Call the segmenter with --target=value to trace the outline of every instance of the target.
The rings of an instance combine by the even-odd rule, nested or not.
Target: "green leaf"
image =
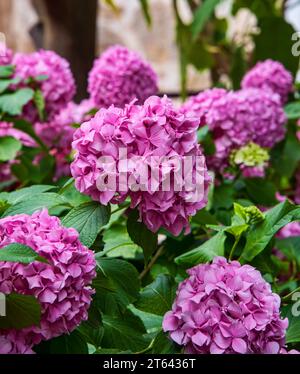
[[[254,36],[254,42],[256,47],[254,53],[254,62],[261,61],[267,59],[272,59],[281,62],[294,76],[298,69],[299,61],[299,57],[295,56],[291,53],[293,47],[294,41],[292,40],[292,36],[295,32],[294,28],[280,16],[276,17],[268,15],[259,19],[258,26],[260,29],[260,33]]]
[[[171,310],[174,299],[176,294],[177,286],[174,280],[171,276],[167,275],[159,275],[152,283],[148,285],[142,290],[138,299],[135,305],[136,308],[145,312],[163,316],[167,311]]]
[[[148,342],[143,335],[147,332],[146,331],[140,319],[128,311],[122,318],[117,317],[113,317],[110,315],[103,315],[104,335],[101,344],[103,348],[118,348],[124,350],[130,350],[134,352],[142,351],[144,349],[148,346]]]
[[[61,336],[42,343],[34,347],[35,352],[39,354],[88,354],[88,347],[85,341],[83,336],[76,330],[68,335],[63,335]]]
[[[109,229],[105,230],[103,236],[103,240],[105,244],[103,249],[103,253],[100,252],[101,256],[104,252],[108,257],[122,257],[126,259],[135,257],[137,253],[141,252],[143,250],[139,246],[132,241],[127,231],[126,227],[120,223],[114,223]]]
[[[224,248],[226,237],[224,230],[222,230],[217,233],[211,238],[198,247],[179,256],[175,258],[175,262],[180,265],[189,266],[193,266],[202,263],[208,262],[212,260],[216,256],[224,256]]]
[[[1,79],[0,82],[0,94],[2,94],[10,85],[19,83],[20,80],[17,78],[13,79]]]
[[[212,15],[216,6],[220,1],[221,0],[205,0],[197,9],[194,16],[194,19],[191,26],[192,34],[194,41],[202,31],[206,23]]]
[[[214,225],[218,224],[218,222],[216,218],[204,208],[202,209],[196,213],[196,215],[192,217],[192,223],[195,223],[201,225],[206,225],[210,224]]]
[[[13,243],[8,245],[1,248],[0,249],[0,261],[15,262],[17,262],[27,264],[37,261],[41,262],[48,263],[48,262],[45,258],[38,255],[38,253],[28,246],[21,244],[17,243]]]
[[[23,295],[12,293],[6,296],[6,316],[0,317],[0,329],[22,329],[28,327],[35,326],[39,325],[41,316],[41,307],[38,301],[35,297],[28,295]]]
[[[283,316],[288,318],[289,322],[289,325],[286,334],[286,343],[296,343],[300,342],[300,300],[299,293],[295,293],[292,297],[293,297],[293,303],[290,305],[286,306],[282,308],[282,312]]]
[[[99,347],[101,344],[101,342],[103,335],[104,330],[103,329],[101,312],[100,311],[97,307],[95,302],[93,301],[89,309],[88,314],[89,316],[87,321],[82,322],[78,328],[78,330],[80,333],[84,338],[86,342],[95,346],[95,347]]]
[[[151,26],[152,22],[152,21],[149,8],[148,0],[140,0],[140,3],[142,8],[143,14],[148,26]]]
[[[139,297],[140,284],[139,275],[135,267],[127,261],[117,259],[101,258],[96,254],[97,265],[98,265],[97,277],[94,281],[93,284],[97,291],[96,298],[97,304],[103,312],[112,315],[118,315],[123,312],[125,307],[135,301]]]
[[[162,331],[155,337],[152,347],[151,353],[154,354],[173,354],[180,353],[180,351],[181,347],[176,344],[169,338],[167,334]]]
[[[93,244],[98,234],[103,226],[109,221],[110,211],[110,206],[104,206],[99,203],[95,202],[88,202],[80,205],[72,209],[62,220],[62,224],[67,227],[73,227],[79,232],[80,236],[80,241],[89,248]]]
[[[147,263],[156,249],[157,247],[157,235],[148,229],[144,223],[138,221],[139,213],[135,210],[130,213],[128,218],[127,225],[128,234],[133,241],[135,243],[143,249],[145,263]]]
[[[18,140],[13,137],[9,136],[5,136],[7,137],[1,137],[0,140],[0,162],[12,160],[16,158],[17,154],[20,150],[22,147],[22,143]]]
[[[244,48],[242,47],[236,47],[233,53],[230,75],[232,83],[232,88],[237,91],[240,87],[240,83],[247,70],[247,66],[244,54]]]
[[[27,200],[29,198],[38,194],[49,191],[50,190],[55,188],[54,186],[48,185],[34,185],[32,186],[16,190],[5,195],[5,200],[10,204],[15,204],[21,201]]]
[[[272,182],[265,180],[261,178],[248,178],[250,179],[245,179],[246,189],[249,196],[254,203],[265,206],[272,206],[277,203],[276,194],[277,190],[276,186]]]
[[[285,113],[288,119],[299,119],[300,117],[300,102],[294,102],[287,104],[284,108]]]
[[[241,261],[249,262],[256,256],[261,253],[271,240],[276,233],[283,227],[287,224],[291,222],[296,220],[300,220],[300,207],[290,203],[287,199],[286,201],[279,204],[269,210],[265,214],[265,220],[252,226],[248,232],[246,240],[246,244],[241,257]]]
[[[284,144],[280,143],[275,147],[273,148],[272,153],[272,165],[276,171],[279,176],[283,176],[289,179],[292,177],[297,167],[300,160],[300,146],[299,141],[296,136],[293,130],[289,129],[285,139]]]
[[[215,209],[224,208],[228,209],[232,207],[234,199],[234,190],[232,185],[224,185],[226,184],[219,186],[215,187],[213,197],[213,205]]]
[[[45,102],[42,91],[40,89],[36,89],[34,93],[33,100],[37,109],[39,115],[39,119],[42,121],[44,121],[45,117]]]
[[[11,206],[4,212],[3,217],[24,213],[29,215],[35,212],[44,208],[49,209],[58,206],[63,206],[68,203],[59,195],[55,193],[47,192],[49,193],[38,193],[35,195],[28,198],[27,200],[21,201]]]
[[[14,72],[14,66],[12,65],[2,65],[4,66],[0,66],[0,78],[7,78],[12,76]]]
[[[1,110],[5,113],[9,114],[13,116],[18,115],[20,115],[25,104],[26,104],[31,100],[32,100],[34,95],[34,91],[31,89],[27,88],[23,88],[15,92],[7,94],[0,96],[0,110]]]

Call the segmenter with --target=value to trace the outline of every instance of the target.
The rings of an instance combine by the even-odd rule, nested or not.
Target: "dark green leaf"
[[[49,341],[43,342],[34,348],[35,351],[40,354],[88,354],[88,348],[83,336],[76,330],[68,335],[63,335],[59,337],[52,339]]]
[[[258,25],[260,29],[260,33],[254,36],[254,42],[256,47],[254,53],[254,60],[255,62],[267,59],[272,59],[280,62],[290,71],[295,75],[298,69],[299,63],[299,57],[295,56],[291,53],[294,42],[291,37],[295,32],[294,28],[282,17],[274,17],[268,15],[259,19]]]
[[[180,347],[173,342],[167,335],[167,334],[162,331],[155,337],[154,344],[153,342],[151,353],[156,354],[175,354],[180,352]]]
[[[1,137],[0,140],[0,162],[7,161],[15,159],[22,146],[21,142],[13,137],[9,136],[5,137]]]
[[[41,307],[38,301],[35,297],[27,295],[22,295],[13,293],[6,296],[6,316],[0,317],[0,329],[22,329],[28,327],[35,326],[39,325],[40,321],[41,313]]]
[[[148,341],[143,337],[146,332],[144,327],[140,319],[128,311],[122,318],[117,317],[113,317],[109,315],[103,315],[104,335],[101,343],[103,348],[118,348],[124,350],[130,350],[134,352],[138,352],[144,350],[148,345]]]
[[[137,309],[144,311],[148,313],[156,314],[162,316],[168,311],[171,310],[173,302],[175,298],[177,286],[174,280],[171,276],[167,275],[159,275],[152,283],[148,285],[142,290],[138,299],[135,305]]]
[[[93,284],[97,291],[96,298],[97,304],[104,313],[108,313],[111,315],[119,315],[124,309],[128,305],[134,302],[139,297],[140,284],[139,275],[135,267],[127,261],[117,259],[99,258],[96,254],[96,258],[98,266],[98,274],[96,279]]]
[[[249,195],[249,196],[254,203],[265,206],[271,206],[277,203],[276,195],[277,189],[275,185],[271,182],[265,180],[261,178],[248,178],[250,179],[245,179],[246,188]]]
[[[19,79],[15,78],[16,79],[1,79],[0,82],[0,94],[2,94],[10,85],[19,83]]]
[[[197,265],[197,264],[211,261],[216,256],[224,256],[224,248],[226,237],[224,230],[222,230],[217,233],[211,238],[198,247],[192,250],[187,252],[182,255],[175,258],[175,262],[180,265],[191,266]]]
[[[88,202],[80,205],[72,209],[62,220],[62,224],[67,227],[73,227],[79,232],[80,236],[80,241],[89,248],[93,244],[98,234],[103,226],[109,221],[110,211],[110,206],[104,206],[99,203],[95,202]]]
[[[38,194],[49,191],[50,190],[55,188],[54,186],[48,185],[36,185],[32,186],[13,191],[14,192],[7,193],[5,196],[5,200],[10,204],[15,204],[21,201],[27,200],[29,198]]]
[[[144,223],[138,221],[138,212],[135,210],[130,213],[127,223],[127,227],[128,233],[133,242],[140,246],[143,250],[145,260],[146,264],[150,258],[157,247],[157,235],[148,229]]]

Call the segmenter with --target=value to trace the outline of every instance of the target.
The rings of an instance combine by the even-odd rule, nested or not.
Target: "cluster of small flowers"
[[[230,157],[234,151],[239,149],[252,143],[265,148],[271,148],[284,137],[286,118],[280,102],[279,96],[273,92],[252,88],[240,90],[235,92],[218,89],[207,90],[190,99],[182,108],[184,113],[192,113],[199,116],[202,124],[207,124],[212,134],[215,146],[215,152],[213,156],[208,156],[207,160],[209,167],[221,174],[230,164]],[[253,168],[247,167],[246,170],[247,174],[253,176],[260,176],[263,174],[260,165],[253,165]]]
[[[157,77],[152,67],[137,54],[124,47],[116,45],[109,48],[97,59],[95,60],[94,65],[89,75],[88,91],[92,99],[99,108],[106,108],[113,104],[121,108],[128,104],[134,99],[138,99],[138,104],[142,104],[149,96],[157,94],[158,89],[157,84]]]
[[[268,59],[262,62],[259,62],[250,70],[246,73],[241,83],[241,88],[257,88],[265,90],[270,90],[280,96],[282,105],[287,102],[288,96],[292,91],[293,87],[293,77],[291,73],[285,69],[285,67],[279,62]]]
[[[40,50],[40,51],[28,54],[18,53],[14,55],[12,63],[15,65],[15,77],[21,78],[23,82],[29,79],[33,79],[44,76],[39,85],[45,101],[45,108],[49,119],[52,119],[55,115],[71,101],[75,93],[75,82],[68,62],[53,51]],[[38,119],[38,113],[33,103],[29,103],[24,109],[24,115],[29,121],[34,122]]]
[[[65,333],[69,333],[84,320],[88,318],[87,312],[90,304],[93,291],[90,286],[92,280],[95,276],[95,261],[93,252],[81,244],[78,238],[79,236],[75,229],[62,227],[60,221],[57,217],[49,216],[47,210],[35,213],[31,216],[24,214],[6,217],[0,220],[0,249],[12,243],[18,243],[27,245],[47,260],[47,263],[37,261],[27,264],[8,262],[1,262],[0,271],[0,292],[7,294],[15,293],[25,295],[31,295],[37,298],[41,306],[41,320],[39,325],[29,327],[18,330],[0,330],[0,353],[31,353],[31,348],[43,340],[51,339]]]
[[[197,143],[196,130],[199,125],[199,120],[194,117],[183,114],[175,109],[171,101],[166,97],[161,98],[153,96],[145,101],[144,105],[140,106],[133,102],[122,109],[112,106],[107,109],[101,109],[90,121],[83,123],[74,136],[73,148],[76,152],[75,159],[71,166],[72,175],[75,179],[75,185],[79,191],[90,196],[95,200],[105,204],[109,202],[120,203],[129,195],[131,199],[131,208],[138,207],[141,219],[152,231],[156,231],[162,226],[175,235],[179,234],[183,229],[188,230],[189,226],[188,217],[194,214],[206,204],[209,179],[204,161],[200,183],[195,183],[197,176],[196,159],[202,155]],[[184,184],[179,191],[175,191],[174,184],[170,182],[170,188],[165,192],[161,187],[163,181],[167,179],[174,181],[176,177],[177,163],[182,161],[185,156],[190,156],[192,163],[190,173],[195,184],[194,190],[187,191]],[[116,180],[115,186],[109,186],[107,190],[101,191],[98,187],[97,180],[105,178],[110,175]],[[123,170],[120,161],[119,149],[126,149],[128,166],[132,160],[134,169]],[[168,162],[174,160],[174,164],[166,168],[152,163],[153,157],[161,159],[168,158]],[[104,169],[99,159],[107,156],[111,158],[111,170]],[[155,189],[149,178],[156,174],[155,170],[159,170],[160,176]],[[121,173],[128,171],[125,184],[121,190]],[[146,190],[135,190],[134,185],[144,183]],[[200,191],[197,199],[191,201],[191,195]],[[149,169],[155,172],[149,174]],[[136,161],[138,156],[140,162]]]
[[[256,269],[249,265],[242,265],[238,261],[227,262],[226,258],[216,257],[211,264],[204,264],[198,265],[188,271],[189,277],[179,285],[176,298],[171,311],[166,314],[163,321],[163,330],[169,332],[172,340],[185,347],[185,353],[209,353],[215,354],[227,353],[260,353],[272,354],[285,353],[285,333],[288,326],[288,320],[280,318],[280,299],[278,295],[273,293],[270,286]]]

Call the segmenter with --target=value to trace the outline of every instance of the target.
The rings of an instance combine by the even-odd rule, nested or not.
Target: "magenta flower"
[[[30,347],[26,346],[26,345],[22,339],[18,337],[16,339],[13,335],[15,334],[11,334],[10,338],[6,337],[0,335],[0,354],[34,354]]]
[[[94,65],[89,75],[88,91],[92,99],[99,108],[105,107],[106,108],[113,104],[122,108],[131,101],[136,98],[139,104],[143,104],[146,99],[152,95],[157,94],[158,90],[157,83],[157,76],[150,65],[137,54],[122,46],[115,45],[109,48],[97,59],[95,60]]]
[[[16,65],[15,76],[24,80],[30,78],[35,78],[43,75],[48,77],[48,78],[40,82],[40,87],[45,100],[46,107],[46,111],[48,115],[48,119],[52,119],[55,114],[56,114],[71,101],[75,93],[75,82],[68,62],[53,51],[40,50],[40,51],[28,54],[17,53],[14,57],[13,64]],[[25,115],[27,119],[33,122],[38,119],[37,112],[32,103],[30,103],[25,108]]]
[[[208,165],[217,172],[222,173],[229,165],[232,152],[252,143],[264,148],[272,148],[275,144],[283,139],[286,130],[285,125],[287,120],[280,102],[279,96],[269,91],[265,91],[253,88],[249,88],[234,92],[229,92],[213,102],[206,115],[206,121],[212,134],[216,150],[214,155],[207,157]],[[247,175],[257,175],[257,169],[251,173],[248,168]],[[259,174],[264,175],[260,167]]]
[[[291,73],[279,62],[269,59],[262,62],[258,62],[251,70],[250,69],[244,77],[241,83],[242,88],[259,88],[265,90],[271,90],[275,93],[279,94],[281,99],[282,104],[286,103],[289,94],[293,89],[293,78]]]
[[[106,205],[110,202],[117,204],[131,197],[131,208],[138,207],[140,218],[152,231],[156,231],[162,226],[177,236],[184,229],[189,230],[189,216],[193,215],[206,204],[209,179],[204,160],[196,140],[196,131],[200,121],[188,115],[182,114],[173,107],[172,103],[167,97],[161,98],[153,96],[147,99],[142,107],[132,103],[123,109],[112,106],[107,109],[101,109],[90,121],[83,123],[74,136],[73,148],[76,152],[75,159],[71,166],[71,171],[75,181],[76,188],[81,192]],[[189,166],[190,185],[185,181],[181,181],[182,185],[176,190],[173,183],[166,189],[162,188],[164,182],[168,179],[173,182],[178,180],[178,165],[183,163],[184,158],[188,158],[192,162]],[[97,181],[102,180],[108,177],[112,177],[116,183],[109,185],[107,189],[100,190]],[[200,183],[195,183],[198,176],[196,164],[199,157],[203,160],[202,173]],[[122,164],[121,150],[126,150],[126,165]],[[99,161],[100,157],[110,158],[109,162]],[[159,170],[157,177],[152,176]],[[123,176],[126,171],[125,181]]]
[[[88,318],[87,312],[91,302],[91,296],[94,292],[91,287],[92,280],[95,276],[95,261],[93,252],[81,244],[78,238],[79,236],[75,229],[62,227],[60,221],[57,217],[49,216],[47,210],[35,213],[31,216],[24,214],[6,217],[0,220],[0,249],[11,243],[17,243],[28,245],[40,255],[47,259],[49,263],[35,262],[28,264],[1,262],[0,271],[0,292],[5,294],[16,293],[35,296],[41,304],[41,321],[39,326],[33,326],[19,330],[0,330],[0,339],[7,339],[6,346],[7,352],[23,353],[25,346],[29,349],[43,340],[47,340],[72,331],[84,320]]]
[[[242,265],[236,261],[228,262],[224,257],[216,257],[211,264],[200,264],[187,271],[190,277],[179,285],[176,298],[171,311],[166,314],[163,321],[163,330],[170,333],[170,338],[178,344],[183,346],[186,353],[196,353],[200,354],[207,353],[215,354],[232,353],[279,353],[281,349],[285,347],[285,334],[289,320],[280,318],[280,299],[278,295],[273,293],[269,284],[264,280],[259,272],[249,265]]]
[[[200,118],[200,126],[207,125],[206,116],[209,111],[213,106],[215,101],[225,96],[228,92],[224,89],[218,88],[213,88],[205,90],[194,96],[192,96],[181,106],[180,110],[184,113],[189,113],[195,116]]]

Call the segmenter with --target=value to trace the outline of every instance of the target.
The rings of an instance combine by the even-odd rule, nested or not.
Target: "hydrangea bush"
[[[299,191],[300,187],[299,97],[293,76],[280,62],[269,60],[259,62],[246,72],[239,87],[213,87],[190,97],[179,105],[166,95],[158,94],[158,80],[154,69],[135,52],[121,46],[112,46],[97,58],[89,75],[87,99],[74,103],[75,84],[68,62],[52,51],[40,51],[29,54],[14,54],[9,49],[0,60],[0,302],[5,300],[7,315],[0,317],[0,354],[93,353],[276,354],[298,353],[300,346],[298,317],[294,313],[296,291],[300,285],[300,263],[299,256],[300,222]]]

